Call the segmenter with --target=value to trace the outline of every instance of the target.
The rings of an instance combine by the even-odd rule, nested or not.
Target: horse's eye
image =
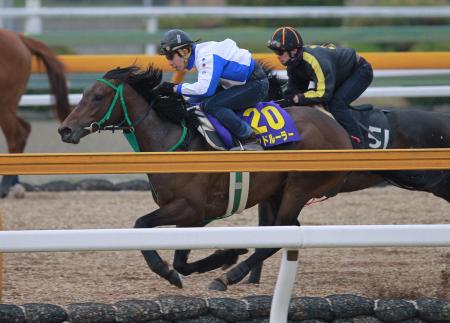
[[[101,101],[103,99],[103,95],[98,94],[94,94],[94,100],[97,101]]]

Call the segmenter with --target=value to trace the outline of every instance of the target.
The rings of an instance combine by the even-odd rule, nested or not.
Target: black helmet
[[[282,54],[283,52],[290,51],[297,48],[303,48],[303,41],[298,31],[291,27],[279,27],[274,33],[272,37],[267,44],[268,48],[269,48],[277,53]]]
[[[187,46],[193,44],[194,42],[187,33],[181,30],[177,29],[173,29],[166,32],[161,40],[160,45],[160,54],[164,55],[172,53],[177,50]]]

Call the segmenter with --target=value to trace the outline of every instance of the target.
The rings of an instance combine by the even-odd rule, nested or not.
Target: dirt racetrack
[[[94,301],[107,303],[131,298],[146,299],[161,295],[176,294],[204,297],[241,297],[249,295],[272,294],[279,267],[279,253],[267,261],[263,273],[262,283],[257,286],[239,284],[222,293],[207,291],[208,284],[221,273],[221,269],[205,274],[195,274],[185,278],[182,290],[168,284],[149,271],[139,251],[121,252],[26,253],[4,254],[3,303],[23,304],[29,302],[45,302],[63,305],[77,302]],[[415,298],[422,296],[446,298],[450,300],[450,248],[364,248],[360,249],[300,249],[300,263],[294,292],[295,296],[324,296],[337,293],[350,293],[372,297],[392,297]],[[136,218],[157,208],[148,192],[99,192],[79,191],[59,193],[28,193],[24,200],[10,199],[0,200],[0,211],[3,215],[4,226],[6,230],[91,228],[121,228],[132,227]],[[301,221],[303,225],[351,224],[427,224],[450,223],[450,204],[427,193],[412,192],[391,187],[369,189],[351,194],[343,194],[327,201],[309,206],[302,212]],[[211,224],[217,226],[247,226],[256,224],[256,208]],[[196,250],[191,255],[195,259],[212,251]],[[162,251],[163,257],[171,262],[173,251]]]

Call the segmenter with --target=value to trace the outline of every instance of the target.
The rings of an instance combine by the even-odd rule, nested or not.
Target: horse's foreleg
[[[4,120],[1,121],[0,125],[3,130],[8,147],[8,153],[21,153],[24,151],[27,140],[31,130],[31,127],[29,123],[20,117],[11,114],[4,116]],[[5,175],[2,179],[0,190],[0,198],[6,197],[13,186],[19,183],[18,175]]]
[[[135,228],[150,228],[163,225],[173,225],[182,224],[187,225],[192,222],[196,222],[195,218],[196,212],[184,199],[179,199],[155,211],[141,217],[135,222]],[[170,269],[167,263],[159,255],[155,250],[141,250],[143,256],[151,270],[160,276],[164,278],[177,287],[182,288],[182,282],[178,273],[174,270]]]

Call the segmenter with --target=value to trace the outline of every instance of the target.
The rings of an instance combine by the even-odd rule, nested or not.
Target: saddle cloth
[[[294,121],[286,111],[274,102],[259,102],[257,106],[244,109],[239,111],[235,111],[239,117],[251,126],[264,148],[269,148],[286,143],[300,141],[301,138]],[[203,112],[199,106],[195,105],[188,109],[195,109],[194,113],[200,119],[200,124],[197,129],[202,136],[204,136],[210,146],[218,150],[228,150],[233,147],[238,145],[237,141],[231,134],[217,119],[210,115]]]
[[[359,106],[351,107],[351,112],[353,117],[357,122],[361,129],[364,136],[365,149],[386,149],[392,147],[393,135],[393,131],[391,130],[389,122],[386,116],[387,110],[376,108],[369,104]]]
[[[376,108],[369,104],[357,106],[350,106],[350,111],[353,117],[362,131],[364,138],[364,149],[387,149],[392,146],[393,136],[393,132],[390,126],[386,113],[389,113],[389,110],[384,110]],[[333,115],[322,106],[314,106],[314,107],[334,119]]]

